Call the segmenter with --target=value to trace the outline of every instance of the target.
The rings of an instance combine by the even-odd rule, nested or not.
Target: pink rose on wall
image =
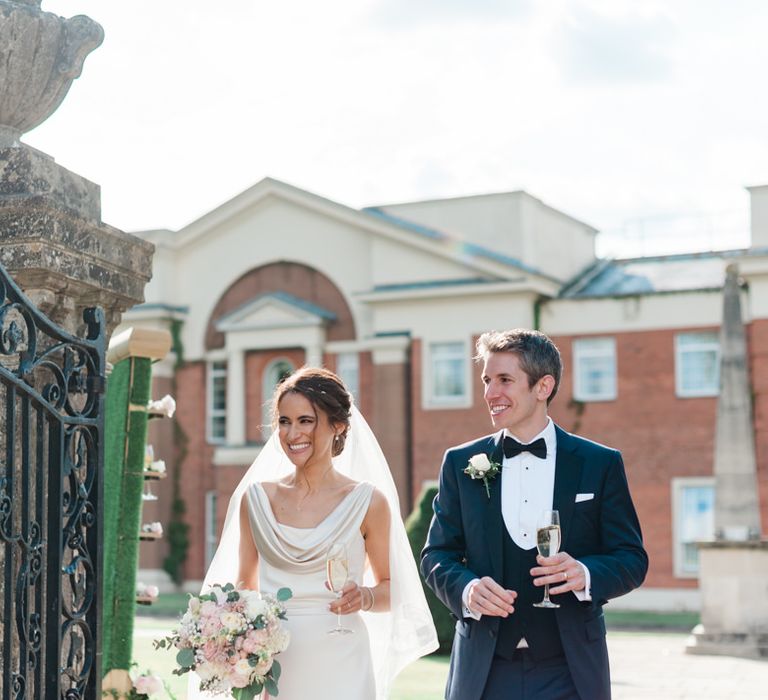
[[[149,674],[145,674],[137,677],[134,683],[134,687],[137,693],[141,694],[145,694],[149,696],[162,692],[164,688],[164,684],[160,678],[154,675]]]

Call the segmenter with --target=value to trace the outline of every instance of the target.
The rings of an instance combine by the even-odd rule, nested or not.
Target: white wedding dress
[[[276,520],[267,495],[260,483],[252,483],[246,490],[250,526],[259,557],[259,587],[261,592],[274,594],[282,587],[289,587],[294,595],[287,603],[287,628],[291,636],[289,648],[277,656],[282,671],[278,684],[280,700],[375,700],[376,692],[368,630],[360,613],[341,615],[342,625],[354,630],[354,634],[327,634],[337,623],[336,615],[327,608],[336,595],[325,587],[326,552],[333,542],[343,542],[348,548],[350,580],[362,585],[366,559],[365,545],[360,528],[368,508],[374,488],[369,482],[359,482],[323,521],[313,528],[299,528],[281,524]]]

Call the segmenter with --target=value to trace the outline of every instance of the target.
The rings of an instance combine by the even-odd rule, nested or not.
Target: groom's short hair
[[[547,400],[548,405],[556,395],[560,383],[562,372],[562,361],[559,350],[549,337],[543,333],[529,329],[518,328],[506,331],[490,331],[483,334],[477,339],[475,361],[484,361],[490,353],[510,352],[517,355],[521,368],[528,377],[530,389],[545,375],[551,375],[555,381],[554,387]]]

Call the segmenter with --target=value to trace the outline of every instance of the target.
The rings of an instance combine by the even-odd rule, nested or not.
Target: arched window
[[[284,358],[280,358],[273,361],[266,367],[263,377],[263,389],[262,393],[263,401],[262,435],[265,442],[271,434],[272,430],[271,424],[272,398],[275,388],[280,381],[293,372],[295,368],[291,362]]]

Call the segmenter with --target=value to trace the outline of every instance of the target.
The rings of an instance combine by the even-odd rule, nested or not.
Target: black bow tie
[[[526,451],[539,458],[545,459],[547,454],[547,448],[544,438],[540,438],[529,444],[522,444],[509,436],[505,436],[503,440],[503,449],[505,458],[511,458],[521,453]]]

